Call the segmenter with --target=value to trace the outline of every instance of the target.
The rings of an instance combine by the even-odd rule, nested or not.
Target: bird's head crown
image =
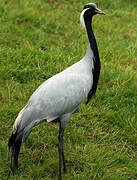
[[[105,13],[99,9],[98,8],[96,4],[94,3],[89,3],[85,5],[82,12],[81,11],[80,21],[82,26],[85,27],[85,18],[88,18],[90,20],[93,18],[91,17],[97,14],[100,14],[105,15]]]

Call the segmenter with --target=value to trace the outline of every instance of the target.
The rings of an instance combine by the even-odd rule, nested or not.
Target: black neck
[[[100,73],[100,62],[98,50],[96,41],[92,28],[92,19],[86,18],[85,16],[85,23],[88,36],[88,38],[90,45],[91,50],[93,53],[93,57],[90,58],[92,59],[94,64],[94,68],[92,69],[93,79],[93,84],[91,88],[91,89],[88,94],[88,98],[86,104],[90,101],[91,98],[96,92],[98,82]]]
[[[99,55],[96,41],[92,28],[92,19],[85,18],[85,23],[87,32],[88,38],[90,45],[92,51],[94,56],[95,60],[96,61],[100,62],[99,57]]]

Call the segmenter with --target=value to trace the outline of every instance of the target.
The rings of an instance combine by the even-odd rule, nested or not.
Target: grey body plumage
[[[87,5],[87,6],[84,10],[82,17],[86,26],[87,31],[88,35],[88,46],[87,51],[85,55],[81,60],[65,70],[57,74],[46,81],[33,93],[29,100],[27,104],[20,112],[17,117],[13,126],[13,131],[11,136],[9,140],[9,149],[11,160],[11,169],[14,173],[18,165],[18,157],[21,145],[26,139],[29,135],[33,127],[44,121],[50,122],[58,119],[60,124],[59,137],[59,179],[61,179],[61,173],[62,159],[63,161],[64,172],[66,169],[63,148],[63,138],[64,130],[69,121],[71,116],[78,108],[83,101],[87,96],[89,97],[88,101],[90,100],[93,94],[95,94],[96,89],[99,77],[100,67],[99,55],[94,53],[98,53],[96,42],[93,36],[90,31],[90,26],[89,28],[87,24],[88,20],[85,14],[87,13],[91,13],[91,21],[94,14],[95,16],[95,12],[91,12],[96,8],[99,14],[103,13],[95,6],[96,5],[92,3]],[[95,50],[93,49],[95,45]],[[95,89],[92,88],[95,86]]]

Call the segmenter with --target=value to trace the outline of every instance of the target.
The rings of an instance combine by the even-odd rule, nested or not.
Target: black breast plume
[[[92,58],[94,66],[94,69],[92,69],[93,79],[93,83],[91,89],[88,94],[88,98],[86,104],[88,104],[88,103],[92,97],[96,92],[97,87],[100,73],[100,68],[101,68],[99,55],[96,41],[92,28],[92,18],[90,19],[86,17],[86,14],[84,17],[87,32],[88,36],[88,38],[90,45],[91,50],[93,53],[93,58]]]

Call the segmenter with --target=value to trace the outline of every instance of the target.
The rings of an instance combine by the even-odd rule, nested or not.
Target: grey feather
[[[18,116],[16,122],[15,120],[13,131],[16,131],[17,128],[19,132],[20,131],[28,126],[30,128],[31,128],[45,119],[49,122],[57,118],[63,116],[61,115],[69,114],[71,115],[79,106],[83,101],[88,94],[92,86],[92,71],[93,65],[91,59],[92,52],[91,51],[89,47],[85,56],[81,61],[80,61],[58,74],[57,74],[46,81],[41,85],[39,87],[32,95],[29,100],[27,105],[22,109]]]
[[[85,5],[80,17],[80,20],[84,27],[86,28],[88,37],[88,46],[87,51],[83,59],[73,65],[65,70],[55,75],[46,81],[36,89],[37,90],[33,93],[25,107],[21,110],[17,117],[13,126],[13,130],[10,138],[8,143],[9,149],[9,154],[11,161],[10,167],[14,175],[15,171],[18,166],[18,157],[22,143],[26,140],[30,133],[33,127],[44,121],[50,122],[53,121],[60,123],[58,140],[59,140],[58,148],[59,154],[59,180],[63,179],[62,178],[61,171],[63,161],[63,167],[64,173],[66,170],[65,159],[64,155],[63,144],[63,140],[64,130],[69,121],[72,114],[76,112],[80,105],[88,95],[87,103],[90,101],[91,97],[95,94],[97,87],[100,71],[100,62],[98,50],[96,40],[91,26],[92,22],[92,17],[96,14],[106,14],[98,9],[95,3],[90,3]]]

